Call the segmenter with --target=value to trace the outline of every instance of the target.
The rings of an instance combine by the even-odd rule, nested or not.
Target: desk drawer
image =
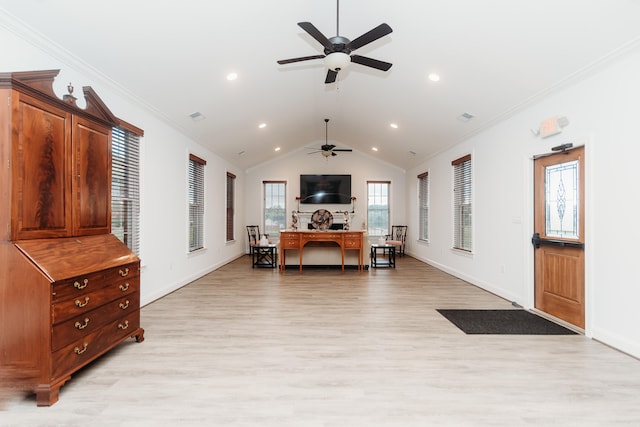
[[[347,249],[360,249],[362,246],[362,240],[360,237],[354,238],[350,238],[352,237],[345,236],[344,244],[344,248]]]
[[[53,378],[60,378],[64,375],[74,371],[123,340],[136,330],[139,326],[139,311],[138,309],[119,319],[105,325],[99,329],[73,342],[57,351],[53,352],[52,356]]]
[[[133,277],[139,277],[139,270],[137,262],[102,271],[89,273],[85,275],[54,283],[52,293],[52,301],[56,302],[74,298],[107,286],[111,284],[117,284],[132,280]]]
[[[338,242],[342,240],[344,234],[338,233],[317,232],[315,233],[307,233],[303,236],[303,240],[308,241],[334,241]]]
[[[297,233],[286,233],[282,232],[280,236],[280,241],[281,249],[297,249],[300,245],[300,241],[299,237]]]
[[[73,341],[81,338],[100,328],[102,325],[120,318],[138,309],[139,305],[139,294],[135,293],[108,303],[102,306],[54,326],[52,332],[52,350],[55,351],[63,347]]]
[[[133,276],[119,279],[112,282],[106,281],[106,286],[91,292],[87,292],[70,299],[52,304],[52,323],[56,324],[73,317],[78,316],[97,308],[106,303],[113,300],[139,291],[139,277]]]
[[[299,233],[283,232],[281,232],[280,237],[281,241],[283,239],[291,239],[298,240],[299,236]]]

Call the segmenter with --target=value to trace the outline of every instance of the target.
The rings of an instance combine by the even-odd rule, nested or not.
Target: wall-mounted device
[[[300,174],[300,203],[305,204],[349,204],[352,202],[351,197],[351,175],[308,175]]]

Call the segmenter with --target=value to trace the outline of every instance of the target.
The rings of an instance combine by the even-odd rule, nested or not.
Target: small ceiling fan
[[[319,152],[326,158],[337,155],[336,152],[352,152],[352,149],[341,149],[335,148],[336,146],[328,143],[328,125],[329,119],[325,117],[325,144],[321,145],[320,149],[307,154],[314,154]]]
[[[384,71],[388,71],[393,64],[390,63],[350,53],[359,48],[391,33],[392,31],[391,27],[385,23],[383,23],[352,41],[339,35],[339,0],[337,0],[337,13],[336,36],[328,38],[321,33],[314,25],[309,22],[299,22],[298,25],[316,40],[324,47],[324,55],[316,55],[280,60],[276,62],[280,65],[310,60],[323,58],[328,69],[324,84],[335,83],[339,71],[346,67],[352,62],[369,67]]]

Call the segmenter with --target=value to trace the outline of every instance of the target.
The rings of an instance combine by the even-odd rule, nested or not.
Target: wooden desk
[[[286,251],[289,249],[295,249],[299,250],[299,270],[302,271],[303,261],[303,247],[310,242],[334,242],[340,247],[341,255],[342,271],[344,271],[344,254],[345,250],[358,250],[358,271],[364,270],[364,255],[363,251],[364,245],[364,231],[330,231],[281,231],[280,236],[280,271],[286,270]]]

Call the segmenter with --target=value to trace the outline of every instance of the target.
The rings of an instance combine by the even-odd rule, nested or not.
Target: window
[[[282,181],[263,181],[264,191],[264,233],[269,235],[272,240],[279,236],[279,231],[286,228],[286,182]]]
[[[367,231],[370,236],[383,236],[389,234],[389,219],[390,215],[389,208],[389,194],[390,182],[386,181],[367,181]]]
[[[544,198],[546,206],[545,225],[545,233],[547,237],[553,237],[575,239],[580,238],[580,220],[579,216],[580,210],[580,167],[578,159],[568,162],[552,165],[545,167],[545,183]]]
[[[144,132],[124,123],[112,129],[112,177],[111,200],[112,210],[111,227],[112,233],[124,243],[135,253],[139,256],[140,248],[140,231],[139,226],[140,222],[139,177],[139,158],[140,138]]]
[[[229,172],[227,172],[226,185],[226,241],[231,241],[235,240],[234,233],[234,218],[235,196],[235,182],[236,176]]]
[[[418,194],[419,216],[419,240],[428,241],[429,237],[429,180],[428,171],[419,175],[418,176]]]
[[[188,180],[189,182],[188,194],[189,210],[189,253],[204,248],[204,168],[206,161],[190,153],[189,160]]]
[[[453,248],[468,251],[472,251],[472,177],[471,156],[467,155],[452,162],[454,177],[454,216],[453,220],[454,228]]]

